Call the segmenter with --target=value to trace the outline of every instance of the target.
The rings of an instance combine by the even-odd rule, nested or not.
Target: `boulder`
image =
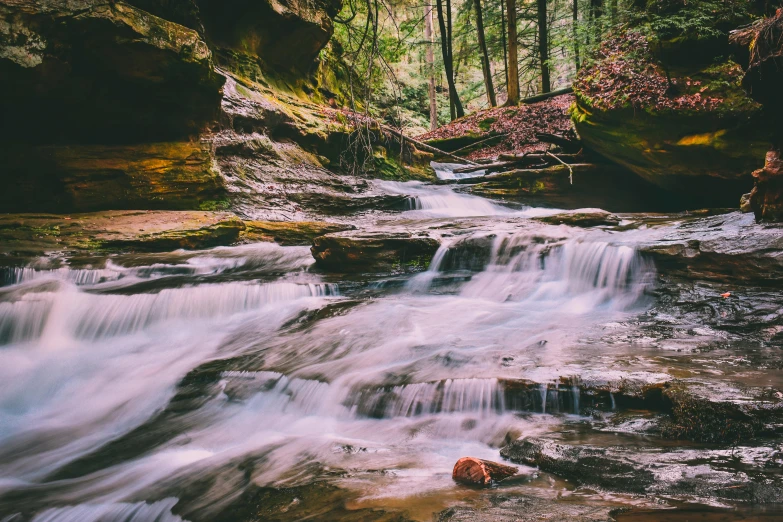
[[[328,235],[315,238],[311,250],[318,266],[329,271],[344,272],[397,272],[426,270],[433,256],[439,247],[439,241],[429,237],[419,237],[404,233],[396,233],[382,234],[372,234]]]
[[[458,460],[454,467],[452,475],[453,480],[463,484],[484,486],[488,486],[501,481],[516,474],[518,470],[516,467],[504,465],[489,461],[472,457],[463,457]]]

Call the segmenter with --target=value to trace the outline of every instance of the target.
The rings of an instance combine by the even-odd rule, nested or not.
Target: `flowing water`
[[[611,348],[595,342],[607,328],[632,320],[650,306],[655,270],[632,246],[603,231],[565,235],[559,226],[550,240],[540,238],[543,225],[524,225],[524,219],[550,210],[505,207],[442,187],[386,184],[387,189],[412,195],[411,209],[397,218],[407,222],[454,216],[491,216],[517,219],[518,226],[486,231],[475,239],[488,245],[486,258],[480,261],[459,252],[459,234],[446,240],[426,273],[407,276],[405,285],[387,286],[375,279],[343,281],[315,270],[308,248],[263,244],[161,255],[115,256],[85,268],[32,266],[6,270],[0,293],[0,503],[0,520],[71,521],[232,520],[224,514],[250,488],[299,486],[319,476],[349,492],[356,506],[420,506],[408,513],[425,521],[464,494],[450,479],[454,461],[467,455],[499,461],[498,448],[512,436],[546,433],[585,406],[577,385],[557,386],[563,377],[578,379],[614,371],[608,360],[616,353],[635,350],[626,344]],[[533,391],[515,392],[511,383],[524,379],[539,383]]]

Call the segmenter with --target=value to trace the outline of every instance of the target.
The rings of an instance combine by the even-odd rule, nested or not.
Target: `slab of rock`
[[[231,244],[237,241],[245,225],[238,217],[228,212],[188,211],[107,211],[92,213],[65,215],[43,214],[10,214],[0,215],[0,252],[4,254],[23,255],[39,255],[50,252],[90,252],[111,250],[132,251],[169,251],[181,248],[194,249]]]
[[[437,514],[434,519],[438,522],[530,522],[553,521],[584,522],[608,522],[614,520],[612,514],[616,507],[609,505],[592,505],[579,503],[571,499],[565,501],[525,496],[516,493],[512,495],[492,495],[484,501],[475,506],[462,506],[449,508]]]
[[[419,237],[404,233],[384,234],[328,235],[315,238],[311,250],[318,266],[329,271],[346,272],[397,272],[426,270],[433,256],[439,247],[439,241],[430,237]]]
[[[783,228],[779,225],[759,225],[754,222],[753,215],[735,213],[683,221],[677,228],[667,232],[654,242],[641,246],[640,250],[654,259],[658,268],[668,273],[683,272],[686,277],[719,281],[724,283],[733,281],[773,286],[783,279]]]
[[[452,477],[454,481],[464,484],[485,486],[493,484],[516,474],[519,468],[472,457],[463,457],[458,460],[453,469]]]
[[[584,209],[580,209],[548,216],[536,218],[538,220],[550,224],[561,225],[561,224],[578,227],[609,226],[614,226],[620,224],[620,218],[611,213],[604,210],[593,208],[588,208]]]
[[[347,224],[315,221],[245,221],[245,229],[242,234],[243,239],[251,241],[273,241],[283,245],[311,245],[314,238],[328,234],[350,230],[355,230],[355,226]]]

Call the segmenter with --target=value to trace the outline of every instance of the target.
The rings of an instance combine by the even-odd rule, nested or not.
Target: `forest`
[[[779,0],[0,0],[0,522],[542,522],[783,521],[783,5]]]

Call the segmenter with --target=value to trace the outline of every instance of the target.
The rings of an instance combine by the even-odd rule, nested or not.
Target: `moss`
[[[0,208],[4,211],[42,211],[71,212],[129,208],[146,209],[199,209],[203,203],[209,208],[221,208],[210,203],[225,200],[222,179],[215,168],[209,145],[197,142],[164,142],[121,146],[95,145],[71,146],[22,147],[6,148],[2,155],[6,160],[4,172],[5,183],[0,198]]]
[[[51,252],[102,252],[122,250],[155,251],[168,251],[180,248],[201,248],[235,243],[244,227],[244,223],[231,213],[223,212],[177,211],[108,211],[91,213],[66,215],[46,214],[0,214],[0,254],[30,255],[35,256]]]

